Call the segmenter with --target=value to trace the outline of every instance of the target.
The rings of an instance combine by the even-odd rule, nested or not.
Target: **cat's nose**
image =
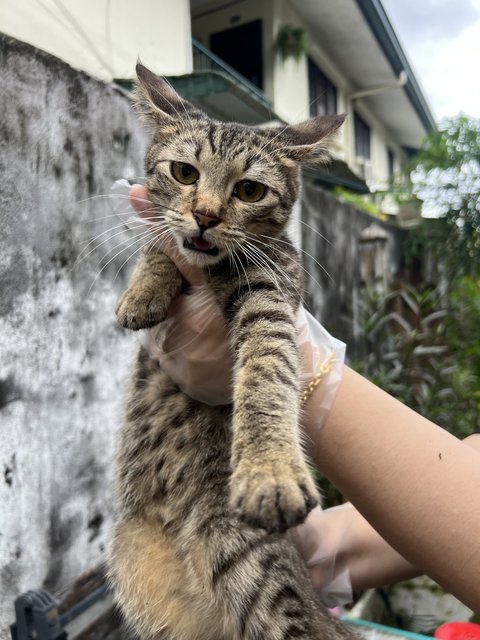
[[[203,210],[198,210],[192,213],[198,225],[202,229],[211,228],[218,225],[221,220],[220,218],[209,211]]]

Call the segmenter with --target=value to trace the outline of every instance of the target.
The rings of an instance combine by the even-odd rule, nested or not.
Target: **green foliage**
[[[417,237],[421,239],[423,247],[427,248],[442,262],[449,275],[480,274],[480,119],[472,119],[465,116],[460,116],[443,122],[438,131],[434,131],[426,138],[420,151],[407,167],[410,172],[410,181],[401,185],[396,191],[400,199],[417,196],[423,201],[425,213],[438,216],[438,220],[424,220],[422,226],[417,232]]]
[[[338,186],[334,190],[334,195],[344,202],[352,204],[360,210],[365,212],[374,217],[383,220],[387,217],[381,212],[379,208],[371,199],[371,194],[363,195],[358,194]]]
[[[309,40],[306,32],[302,27],[297,27],[287,24],[279,28],[274,44],[274,50],[284,63],[287,58],[293,57],[298,62],[302,57],[308,53],[309,47]]]
[[[422,415],[444,427],[459,437],[464,437],[480,424],[480,348],[475,334],[480,322],[480,282],[466,278],[447,296],[437,288],[428,288],[423,291],[407,286],[382,294],[367,290],[363,299],[360,317],[360,329],[363,339],[363,353],[351,366]]]

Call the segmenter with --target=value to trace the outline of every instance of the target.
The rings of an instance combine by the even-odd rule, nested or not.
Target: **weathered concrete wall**
[[[133,347],[132,338],[117,329],[113,311],[118,293],[125,285],[125,251],[97,275],[127,235],[122,234],[99,246],[108,233],[91,245],[94,250],[86,259],[75,264],[86,240],[117,224],[107,199],[95,199],[79,204],[80,200],[108,192],[114,178],[140,175],[146,136],[133,115],[127,98],[113,87],[97,82],[50,56],[9,38],[0,37],[0,176],[0,526],[0,638],[7,638],[6,624],[13,620],[13,599],[19,591],[43,586],[54,591],[100,560],[107,540],[112,516],[109,469],[127,367]]]
[[[306,271],[309,275],[306,302],[309,309],[325,326],[334,335],[347,343],[347,356],[354,354],[357,335],[355,321],[361,284],[360,263],[361,242],[360,237],[362,231],[373,224],[378,225],[386,236],[384,246],[385,282],[395,282],[403,269],[401,247],[406,235],[404,231],[378,220],[348,204],[342,203],[328,192],[305,180],[302,192],[302,236],[303,260]]]

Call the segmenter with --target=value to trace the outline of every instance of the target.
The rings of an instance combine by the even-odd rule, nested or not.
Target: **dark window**
[[[323,73],[313,61],[309,57],[308,62],[309,96],[310,104],[310,113],[311,117],[318,116],[337,114],[337,92],[336,88],[333,84]]]
[[[355,111],[354,116],[354,124],[355,146],[355,153],[357,157],[370,158],[370,128],[359,115]]]
[[[263,68],[262,45],[262,23],[260,19],[252,22],[220,32],[211,35],[210,40],[210,50],[255,85],[263,90]]]
[[[394,176],[394,169],[395,157],[394,153],[391,149],[387,148],[388,175],[389,179],[391,181],[392,181]]]

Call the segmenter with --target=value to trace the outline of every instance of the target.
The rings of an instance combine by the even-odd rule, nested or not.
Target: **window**
[[[260,19],[252,22],[228,29],[224,31],[212,34],[210,38],[210,47],[211,51],[232,67],[252,83],[263,90],[262,32],[262,23]]]
[[[395,156],[393,151],[389,148],[387,148],[387,153],[388,173],[388,177],[390,182],[394,181],[393,180],[394,174],[395,160]]]
[[[311,117],[337,114],[337,89],[312,60],[308,57],[308,71],[309,89],[310,113]]]
[[[361,157],[366,159],[370,159],[370,128],[359,115],[355,111],[354,116],[354,125],[355,147],[355,153],[357,157]]]

